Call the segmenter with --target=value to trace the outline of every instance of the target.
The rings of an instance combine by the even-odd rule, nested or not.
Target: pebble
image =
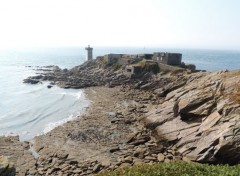
[[[165,158],[165,156],[161,153],[159,153],[157,157],[157,158],[159,162],[163,162]]]

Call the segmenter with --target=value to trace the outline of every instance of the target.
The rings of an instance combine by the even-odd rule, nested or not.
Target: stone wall
[[[182,58],[182,54],[178,53],[168,53],[162,52],[160,53],[154,53],[153,57],[152,59],[157,62],[160,63],[176,66],[179,65],[181,65]]]
[[[104,56],[104,58],[107,62],[107,64],[110,64],[117,63],[122,56],[122,54],[108,54]]]

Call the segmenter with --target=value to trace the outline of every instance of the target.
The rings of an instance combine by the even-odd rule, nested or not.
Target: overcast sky
[[[231,49],[240,49],[240,0],[0,0],[0,48],[27,47],[48,47],[71,46],[84,46],[90,44],[94,46],[121,46],[187,48]]]

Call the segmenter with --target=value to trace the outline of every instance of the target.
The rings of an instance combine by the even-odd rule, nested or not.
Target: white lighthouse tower
[[[91,46],[89,44],[88,47],[85,48],[86,52],[86,61],[92,60],[93,59],[93,55],[92,52],[93,48],[89,47]]]

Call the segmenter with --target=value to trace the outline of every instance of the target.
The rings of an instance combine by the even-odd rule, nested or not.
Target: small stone
[[[92,174],[92,170],[87,170],[85,175],[89,175]]]
[[[131,156],[129,156],[123,159],[123,161],[127,163],[132,163],[133,159]]]
[[[143,154],[148,150],[146,148],[142,148],[138,147],[134,152],[134,156],[138,156],[141,152]]]
[[[148,160],[156,160],[156,158],[150,156],[146,156],[145,159]]]
[[[93,168],[93,172],[97,172],[100,171],[101,165],[102,164],[96,164]]]
[[[35,168],[30,168],[28,172],[30,175],[36,175],[37,171]]]
[[[78,174],[82,172],[82,170],[78,168],[74,170],[73,169],[73,173]]]
[[[110,153],[113,153],[120,150],[118,146],[116,147],[114,147],[109,150]]]
[[[147,156],[151,153],[147,152],[143,154],[145,155],[143,156]]]
[[[140,159],[134,159],[133,161],[134,165],[143,165],[145,163]]]
[[[157,157],[157,158],[159,162],[163,162],[165,158],[165,156],[161,153],[159,153]]]
[[[61,169],[64,173],[66,171],[72,168],[71,167],[70,165],[69,165]]]
[[[107,167],[109,167],[111,164],[112,163],[108,160],[106,159],[102,161],[102,166]]]
[[[158,155],[156,154],[152,154],[152,158],[153,157],[157,158]]]
[[[70,165],[65,163],[61,165],[60,168],[62,169],[69,166]]]
[[[172,157],[174,156],[169,154],[165,157],[168,159],[173,160],[174,157]]]
[[[166,163],[172,162],[171,161],[171,160],[167,158],[163,161]]]
[[[174,159],[175,161],[179,161],[183,159],[182,158],[181,156],[175,156]]]
[[[148,165],[153,165],[153,161],[151,161],[149,162],[145,163]]]
[[[132,149],[136,146],[134,145],[128,145],[124,148],[128,149]]]
[[[168,150],[167,152],[172,155],[175,155],[176,152],[173,150]]]
[[[141,153],[137,156],[139,157],[137,158],[144,159],[144,157],[145,157],[143,153]]]
[[[58,169],[54,168],[49,168],[47,171],[46,175],[50,175]]]
[[[58,152],[57,155],[58,158],[61,159],[65,159],[69,156],[68,155],[67,153],[62,153]]]
[[[189,163],[190,162],[192,161],[186,157],[182,157],[182,160]]]
[[[120,168],[126,167],[130,167],[132,165],[129,163],[122,163],[120,166]]]
[[[40,171],[44,171],[46,170],[42,167],[41,167],[37,169],[40,173]]]

